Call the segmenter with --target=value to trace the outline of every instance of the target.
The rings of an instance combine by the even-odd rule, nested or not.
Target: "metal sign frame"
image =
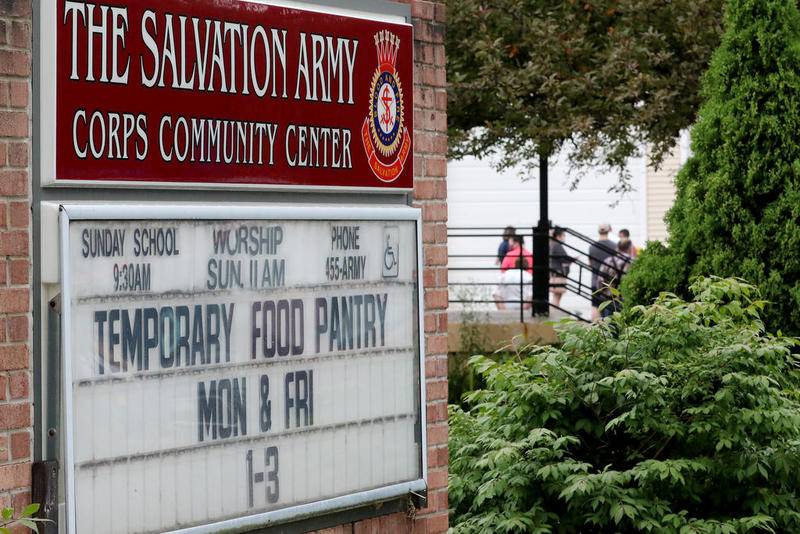
[[[337,220],[414,221],[416,226],[417,274],[417,316],[419,363],[419,419],[420,466],[421,478],[396,484],[313,502],[172,531],[176,533],[187,534],[213,533],[222,531],[237,532],[354,508],[367,504],[381,502],[427,489],[427,454],[423,274],[422,229],[421,210],[404,206],[358,207],[353,206],[269,205],[218,205],[196,204],[187,205],[127,204],[82,204],[61,204],[59,217],[61,301],[62,305],[61,324],[63,410],[67,532],[76,533],[76,522],[72,366],[71,275],[69,261],[70,244],[69,233],[70,221],[106,220]]]

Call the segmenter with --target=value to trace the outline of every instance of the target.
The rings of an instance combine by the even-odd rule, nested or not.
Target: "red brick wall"
[[[32,416],[31,393],[30,185],[31,77],[31,0],[0,0],[0,506],[23,506],[30,499],[31,425]],[[414,20],[415,46],[415,204],[423,210],[425,332],[427,352],[426,369],[429,502],[427,508],[417,511],[413,520],[401,513],[320,531],[326,534],[415,532],[431,534],[447,531],[447,334],[446,169],[446,108],[444,36],[446,16],[444,2],[410,1]]]
[[[30,494],[32,419],[31,357],[30,224],[30,121],[31,31],[31,0],[0,0],[0,507],[13,506],[19,509],[29,502]]]
[[[446,532],[448,527],[447,472],[448,459],[447,436],[447,306],[448,300],[447,259],[446,114],[445,61],[444,38],[446,13],[444,1],[411,1],[415,38],[414,138],[415,148],[415,205],[423,209],[424,283],[426,358],[426,369],[429,507],[416,511],[416,518],[412,521],[401,513],[319,531],[320,534],[385,534],[411,532],[429,534]]]
[[[429,507],[418,512],[414,531],[430,533],[446,532],[448,524],[447,475],[448,455],[447,396],[447,315],[448,293],[447,258],[447,187],[446,183],[447,161],[445,62],[444,40],[446,16],[444,0],[435,2],[421,1],[411,2],[415,36],[415,204],[423,209],[424,283],[425,330],[426,336],[426,370]]]

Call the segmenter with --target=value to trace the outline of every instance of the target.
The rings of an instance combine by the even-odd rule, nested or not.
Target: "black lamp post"
[[[548,156],[540,153],[539,162],[540,214],[538,223],[533,232],[533,255],[534,259],[533,276],[533,315],[549,315],[549,235],[550,225],[548,209]]]

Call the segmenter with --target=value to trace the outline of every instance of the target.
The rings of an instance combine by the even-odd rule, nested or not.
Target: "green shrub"
[[[448,355],[448,403],[453,405],[460,404],[465,393],[470,392],[483,385],[479,377],[468,362],[471,356],[463,352],[450,352]]]
[[[800,16],[795,0],[729,0],[725,15],[725,32],[719,49],[715,53],[703,83],[704,103],[700,108],[698,122],[692,131],[692,156],[676,178],[677,199],[667,218],[669,233],[668,249],[648,247],[620,286],[626,302],[645,304],[664,290],[688,296],[688,281],[697,275],[741,276],[756,284],[770,303],[764,317],[770,330],[782,330],[793,335],[800,335],[800,144],[796,138],[800,127]]]
[[[647,247],[639,255],[627,274],[622,278],[620,289],[626,303],[650,303],[663,291],[668,290],[678,294],[687,294],[688,287],[686,282],[688,269],[684,261],[678,255],[674,254],[661,243],[657,242],[648,242]]]
[[[11,534],[12,530],[17,533],[24,531],[39,532],[38,524],[51,521],[34,517],[41,506],[36,503],[26,505],[17,515],[12,507],[3,507],[0,511],[0,534]]]
[[[666,293],[652,305],[631,307],[599,325],[566,324],[560,328],[561,346],[532,348],[529,355],[501,363],[476,355],[472,363],[486,381],[486,388],[468,395],[469,411],[450,406],[450,481],[451,524],[454,533],[519,532],[640,532],[677,533],[800,532],[800,415],[798,363],[791,351],[795,339],[765,334],[760,314],[764,305],[755,288],[737,279],[700,279],[691,286],[691,303]]]

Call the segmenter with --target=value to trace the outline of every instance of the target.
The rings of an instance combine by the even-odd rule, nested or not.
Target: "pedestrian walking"
[[[621,305],[621,301],[619,297],[614,295],[614,290],[618,289],[623,278],[628,271],[633,260],[630,254],[632,244],[630,240],[624,239],[617,244],[617,254],[607,257],[600,269],[599,277],[601,286],[599,291],[599,295],[603,302],[609,302],[600,313],[603,318],[611,316],[614,312],[619,311]]]
[[[502,237],[502,240],[498,248],[496,264],[501,265],[503,261],[511,246],[510,241],[512,237],[516,234],[516,229],[512,226],[507,226],[504,230]]]
[[[618,234],[619,241],[628,240],[630,241],[630,233],[628,229],[621,229]],[[631,258],[635,259],[638,255],[638,248],[631,240],[630,254]]]
[[[517,256],[514,263],[513,268],[506,270],[501,273],[500,280],[493,293],[493,297],[495,301],[497,309],[501,310],[506,309],[519,309],[521,305],[525,309],[530,309],[532,306],[532,276],[528,270],[530,266],[526,258]]]
[[[550,242],[549,264],[550,272],[550,291],[552,295],[552,303],[556,306],[560,307],[561,303],[561,299],[566,290],[567,279],[570,269],[570,265],[575,259],[567,254],[566,250],[563,244],[565,237],[564,228],[556,227],[553,232]]]
[[[590,246],[589,253],[590,266],[592,270],[591,289],[592,287],[592,320],[597,321],[600,317],[599,306],[603,301],[602,297],[596,293],[600,287],[599,281],[599,272],[606,258],[614,254],[616,247],[616,243],[608,238],[612,228],[609,223],[604,223],[599,225],[598,230],[598,240]]]
[[[510,269],[514,269],[516,265],[516,260],[521,256],[527,260],[525,269],[531,274],[533,274],[533,256],[531,252],[524,248],[524,236],[514,234],[510,240],[510,247],[501,265],[501,271],[504,272]]]

